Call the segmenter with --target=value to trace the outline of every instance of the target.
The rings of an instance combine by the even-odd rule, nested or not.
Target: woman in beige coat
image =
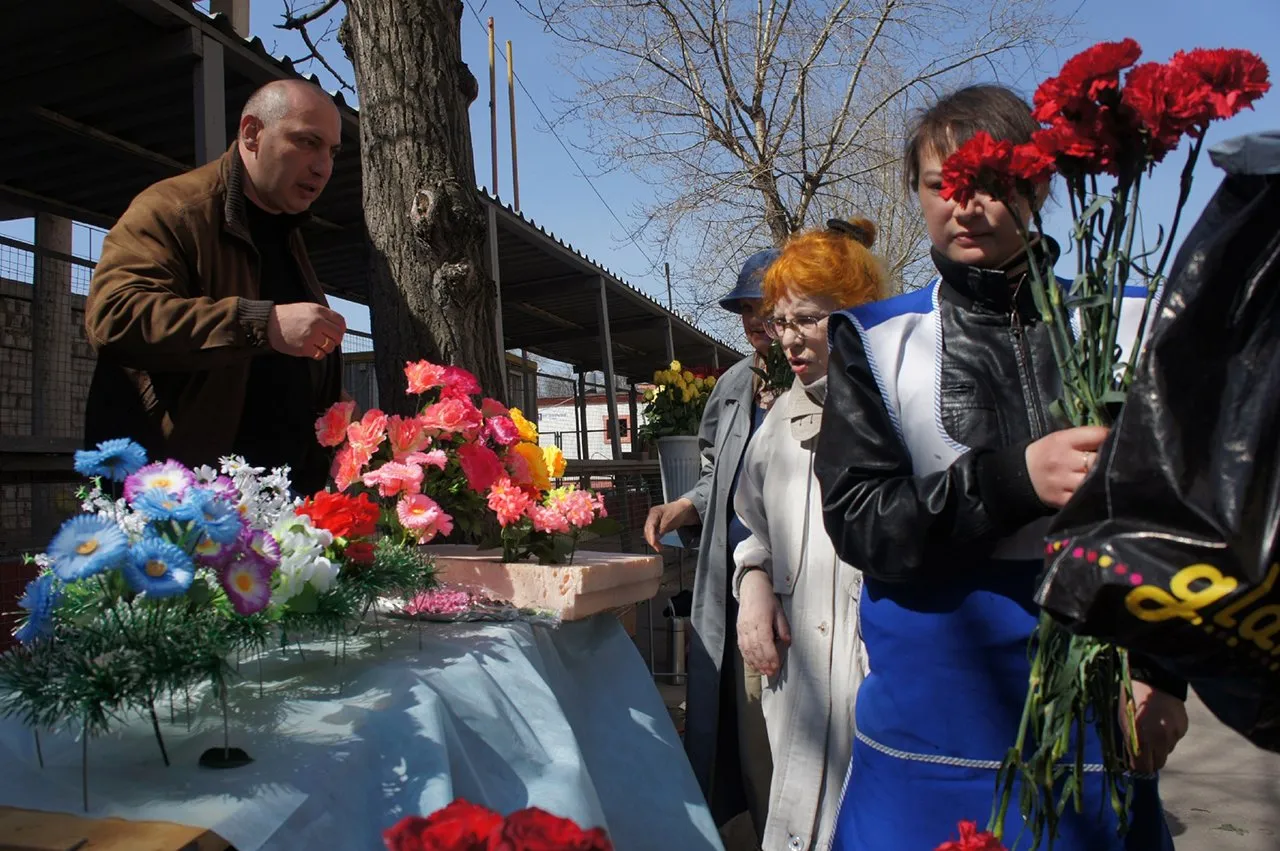
[[[736,630],[744,660],[765,675],[762,703],[774,766],[762,851],[824,851],[830,844],[852,746],[855,694],[868,667],[858,628],[859,571],[839,560],[822,524],[821,497],[812,466],[826,387],[827,317],[832,312],[876,299],[883,291],[884,273],[870,251],[875,227],[864,219],[852,223],[832,221],[825,230],[806,231],[792,238],[765,277],[766,329],[784,348],[797,381],[780,397],[748,446],[735,499],[735,512],[752,533],[735,551],[734,595],[741,601]]]

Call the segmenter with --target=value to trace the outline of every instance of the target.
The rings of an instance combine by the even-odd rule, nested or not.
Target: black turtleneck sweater
[[[320,362],[267,350],[251,362],[243,412],[233,449],[255,466],[270,467],[289,465],[295,492],[307,494],[323,488],[327,475],[327,459],[316,442],[313,422],[331,400],[321,398],[330,382],[325,374],[336,367],[334,354]],[[278,304],[314,302],[289,244],[292,233],[305,220],[305,215],[269,214],[250,201],[245,205],[249,232],[260,257],[260,299]]]

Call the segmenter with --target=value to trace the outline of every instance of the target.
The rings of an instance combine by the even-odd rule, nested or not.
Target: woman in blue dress
[[[953,836],[959,820],[987,821],[996,791],[996,770],[1016,736],[1030,672],[1026,646],[1038,618],[1032,595],[1041,563],[1046,522],[1082,482],[1106,433],[1103,428],[1057,428],[1049,409],[1060,388],[1047,329],[1040,324],[1026,279],[1031,262],[1050,273],[1059,250],[1048,240],[1026,251],[1016,229],[1048,192],[1007,207],[982,194],[963,206],[941,198],[941,164],[949,153],[980,130],[1018,145],[1039,128],[1024,101],[1001,86],[974,86],[954,93],[924,112],[911,134],[904,162],[906,182],[919,198],[938,275],[926,288],[832,316],[828,397],[816,460],[826,526],[840,557],[864,571],[861,622],[871,670],[857,697],[855,744],[833,847],[839,851],[927,851]],[[1130,830],[1122,839],[1099,773],[1089,773],[1081,813],[1068,806],[1059,825],[1055,851],[1160,851],[1173,847],[1163,816],[1154,773],[1186,729],[1185,686],[1138,664],[1134,684],[1140,752],[1135,758]],[[1011,847],[1023,831],[1016,788],[1003,833]],[[1089,762],[1100,762],[1100,749],[1090,733]]]

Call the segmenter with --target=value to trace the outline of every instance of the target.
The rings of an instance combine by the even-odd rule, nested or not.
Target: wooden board
[[[232,846],[212,831],[201,828],[162,822],[136,822],[113,818],[93,819],[69,814],[27,810],[0,806],[0,851],[234,851]]]

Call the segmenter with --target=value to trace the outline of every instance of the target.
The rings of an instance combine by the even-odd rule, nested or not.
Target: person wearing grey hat
[[[763,835],[769,798],[772,763],[760,700],[760,673],[746,668],[733,633],[738,608],[731,589],[733,549],[750,534],[732,509],[738,475],[748,442],[765,415],[768,401],[761,398],[760,382],[751,368],[761,365],[771,343],[761,316],[763,274],[779,255],[776,249],[753,253],[744,264],[733,289],[720,300],[721,307],[742,317],[744,334],[755,353],[730,367],[717,383],[707,403],[699,430],[703,474],[695,487],[680,498],[651,509],[645,523],[645,540],[658,551],[662,536],[677,528],[686,541],[698,543],[698,555],[690,624],[693,636],[689,652],[685,748],[718,827],[747,814],[758,838]]]

